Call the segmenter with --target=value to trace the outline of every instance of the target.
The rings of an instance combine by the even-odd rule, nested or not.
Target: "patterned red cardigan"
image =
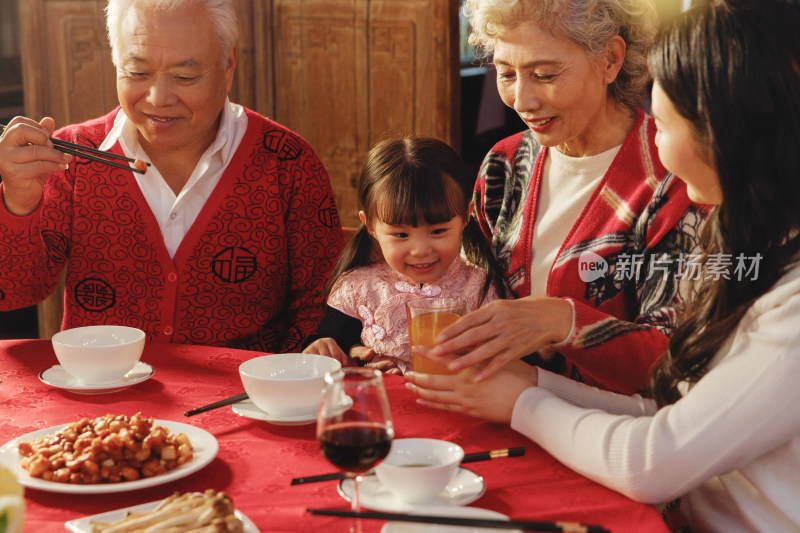
[[[665,350],[676,319],[676,306],[681,303],[678,287],[681,258],[694,251],[704,211],[690,202],[683,183],[664,169],[659,160],[654,142],[655,128],[652,120],[639,110],[633,127],[623,145],[559,250],[547,282],[547,295],[568,298],[574,305],[575,324],[570,338],[552,348],[567,360],[562,373],[600,387],[625,393],[641,391],[647,387],[651,368]],[[525,131],[505,139],[496,145],[484,159],[476,185],[475,200],[479,222],[505,272],[506,278],[516,297],[529,296],[532,231],[542,170],[547,149],[536,142],[531,131]],[[588,270],[590,262],[600,270]]]
[[[30,215],[16,218],[0,202],[0,309],[9,310],[39,302],[54,289],[59,272],[67,265],[63,329],[94,324],[120,324],[144,329],[149,341],[228,346],[271,352],[295,352],[304,338],[315,331],[323,313],[322,289],[344,242],[328,176],[317,156],[301,137],[280,125],[248,110],[247,130],[231,162],[172,259],[165,246],[158,224],[131,172],[92,162],[73,162],[67,172],[51,175],[39,207]],[[103,141],[114,122],[118,109],[107,116],[57,131],[55,137],[95,147]],[[118,142],[111,150],[122,154]]]

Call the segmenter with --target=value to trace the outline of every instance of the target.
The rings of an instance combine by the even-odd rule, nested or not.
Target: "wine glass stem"
[[[362,476],[359,474],[354,477],[354,496],[351,502],[351,507],[352,511],[356,512],[360,512],[361,508],[360,503],[360,484],[362,480]]]

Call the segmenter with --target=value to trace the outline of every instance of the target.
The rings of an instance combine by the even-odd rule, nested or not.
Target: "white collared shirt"
[[[173,257],[181,242],[204,206],[235,153],[247,128],[247,117],[243,107],[226,99],[218,133],[215,140],[203,154],[180,193],[176,195],[155,166],[150,166],[145,174],[133,173],[145,198],[157,221],[170,256]],[[122,109],[116,116],[113,127],[98,149],[109,150],[118,140],[125,155],[131,158],[138,158],[149,162],[149,157],[138,141],[138,132],[135,126],[127,117]]]

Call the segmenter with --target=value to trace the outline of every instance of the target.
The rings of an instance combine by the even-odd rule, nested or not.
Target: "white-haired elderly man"
[[[14,118],[0,138],[0,265],[0,311],[27,306],[45,298],[56,286],[58,273],[67,265],[63,329],[99,323],[121,324],[144,329],[150,341],[239,347],[263,351],[295,351],[306,335],[313,332],[322,314],[321,293],[342,244],[341,229],[327,173],[309,145],[293,131],[228,100],[237,58],[237,23],[234,0],[108,0],[107,25],[117,77],[119,107],[103,117],[55,131],[53,119]],[[144,175],[67,155],[54,149],[50,136],[151,162]]]

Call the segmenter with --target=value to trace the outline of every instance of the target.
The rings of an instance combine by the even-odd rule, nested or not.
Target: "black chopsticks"
[[[184,415],[188,417],[224,406],[246,400],[249,398],[247,393],[242,393],[213,403],[193,409],[184,413]]]
[[[515,447],[496,450],[477,452],[466,454],[462,460],[461,464],[487,460],[506,457],[516,457],[524,455],[525,451],[525,447]],[[345,478],[344,474],[339,472],[296,478],[292,479],[290,484],[295,485],[334,480],[341,480]]]
[[[513,529],[538,532],[573,533],[609,533],[608,529],[595,525],[588,525],[572,522],[554,522],[515,520],[508,520],[481,518],[470,518],[450,516],[422,515],[388,512],[357,511],[328,509],[305,509],[310,513],[316,515],[385,520],[395,521],[473,527],[480,527],[500,529]]]
[[[132,166],[120,163],[112,160],[113,159],[135,163],[137,160],[119,155],[112,152],[98,150],[85,146],[56,139],[50,138],[57,150],[79,157],[86,159],[103,163],[111,166],[130,170],[137,173],[143,174],[147,171]],[[145,164],[150,167],[150,162]]]
[[[508,457],[517,457],[525,454],[525,447],[519,446],[521,447],[516,447],[494,450],[465,454],[464,459],[460,462],[463,464],[473,462]]]
[[[334,480],[340,480],[345,479],[345,475],[339,471],[335,473],[331,473],[311,476],[297,478],[293,478],[290,483],[292,486],[297,485],[318,482]]]
[[[137,160],[111,152],[99,150],[86,146],[57,139],[49,138],[54,145],[55,149],[74,156],[103,163],[115,167],[129,170],[143,175],[147,171],[136,167],[120,163],[114,160],[124,161],[135,164]],[[7,126],[0,123],[0,134],[4,131]],[[151,163],[142,161],[147,167],[151,166]]]

